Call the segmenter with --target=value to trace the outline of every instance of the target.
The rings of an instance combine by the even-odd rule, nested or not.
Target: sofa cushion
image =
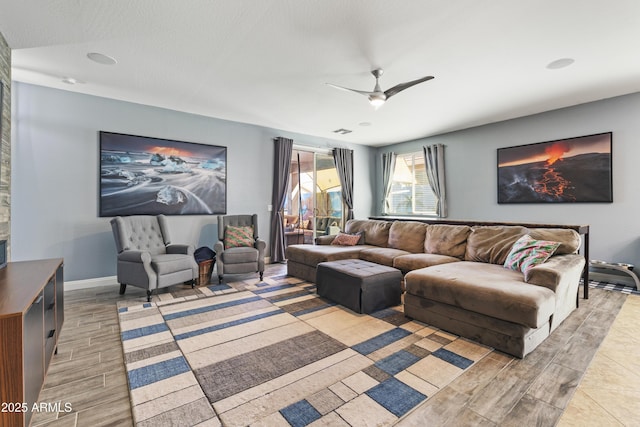
[[[407,255],[411,253],[409,252],[398,249],[389,248],[385,248],[369,247],[360,251],[359,255],[359,259],[391,267],[393,267],[393,262],[395,258],[402,255]]]
[[[425,236],[427,228],[427,224],[419,222],[409,221],[394,221],[389,230],[388,246],[391,248],[398,249],[413,253],[424,253]]]
[[[388,247],[389,231],[392,222],[379,220],[348,220],[345,226],[345,232],[352,234],[363,230],[365,234],[365,245],[371,245],[384,248]]]
[[[470,226],[461,225],[431,224],[427,229],[424,247],[424,252],[431,254],[436,254],[445,255],[458,258],[463,259],[465,255],[467,239],[471,230]]]
[[[560,245],[555,252],[556,255],[577,253],[581,245],[581,235],[574,230],[570,229],[546,228],[529,228],[528,233],[533,239],[540,240],[546,240],[560,242]]]
[[[545,287],[524,283],[522,273],[504,268],[500,265],[462,261],[454,263],[442,264],[409,272],[405,277],[405,284],[407,293],[499,319],[535,328],[548,323],[555,308],[555,293]]]
[[[315,239],[315,244],[318,245],[331,245],[333,241],[336,237],[338,235],[323,235],[321,236],[317,236]],[[362,241],[364,240],[364,236],[363,234],[361,239]]]
[[[503,265],[509,252],[516,241],[528,231],[525,227],[517,226],[473,226],[467,240],[466,250],[464,260],[469,261],[480,262]]]
[[[332,261],[346,259],[357,259],[361,249],[371,247],[365,245],[347,246],[325,245],[310,245],[304,244],[302,245],[291,245],[286,248],[285,253],[287,259],[298,263],[314,267],[321,262]]]
[[[404,273],[414,270],[440,264],[452,262],[461,261],[458,258],[445,255],[419,253],[421,254],[414,254],[400,255],[393,259],[393,267],[399,269]]]
[[[227,249],[225,249],[221,255],[223,263],[234,264],[249,263],[258,261],[258,249],[251,247],[236,247]]]
[[[192,269],[194,258],[192,257],[181,254],[157,254],[151,256],[151,265],[158,275],[168,274],[177,272],[181,270],[188,270]]]

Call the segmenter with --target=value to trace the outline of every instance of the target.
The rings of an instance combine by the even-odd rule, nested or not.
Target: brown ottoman
[[[358,313],[371,313],[392,306],[401,305],[401,288],[402,274],[398,269],[356,259],[349,259],[319,263],[316,272],[316,287],[318,295],[342,305]]]

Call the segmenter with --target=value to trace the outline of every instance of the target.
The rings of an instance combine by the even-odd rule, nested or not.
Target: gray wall
[[[54,89],[13,82],[12,203],[12,261],[64,256],[66,280],[88,279],[115,275],[115,249],[108,218],[98,218],[99,180],[99,150],[98,131],[102,130],[208,144],[227,146],[227,210],[228,214],[257,213],[260,219],[259,228],[261,237],[269,241],[270,212],[266,208],[271,203],[273,164],[273,138],[277,136],[292,138],[296,144],[317,147],[344,147],[354,149],[355,214],[358,218],[372,215],[372,191],[375,175],[372,167],[375,157],[375,149],[260,127]],[[173,241],[193,244],[197,247],[205,245],[212,246],[217,239],[216,216],[172,216],[170,220]]]
[[[636,120],[640,109],[640,94],[629,95],[499,123],[376,149],[244,124],[14,82],[12,88],[11,213],[12,261],[64,256],[67,281],[115,275],[115,250],[108,219],[98,217],[98,131],[102,130],[228,146],[228,213],[256,212],[260,217],[261,235],[268,239],[269,215],[267,205],[271,203],[273,151],[272,137],[279,136],[291,137],[296,144],[327,148],[339,146],[355,149],[355,217],[361,218],[380,213],[380,154],[390,150],[402,153],[420,150],[423,145],[440,142],[446,145],[447,185],[450,219],[489,220],[591,224],[591,258],[640,264],[640,225],[633,220],[640,209],[637,180],[638,172],[640,122]],[[496,148],[590,134],[613,131],[613,168],[614,202],[610,204],[560,204],[498,205],[496,193]],[[215,217],[205,216],[170,217],[175,239],[198,246],[209,245],[217,238]]]
[[[441,143],[446,145],[445,161],[446,165],[447,192],[449,200],[449,219],[512,221],[543,223],[586,224],[591,225],[590,254],[592,259],[632,263],[640,266],[640,223],[637,219],[640,208],[639,164],[640,154],[640,94],[633,94],[484,126],[379,148],[376,157],[376,191],[375,210],[380,215],[381,199],[381,188],[380,157],[383,152],[392,151],[403,153],[421,150],[422,145]],[[506,147],[599,133],[613,131],[613,203],[543,204],[506,205],[497,203],[497,148]]]

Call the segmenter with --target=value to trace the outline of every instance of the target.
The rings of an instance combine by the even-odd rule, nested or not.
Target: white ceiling
[[[344,141],[375,146],[414,139],[615,96],[640,91],[640,1],[634,0],[322,0],[0,0],[0,29],[12,50],[12,76],[14,80]],[[383,67],[382,89],[430,74],[436,79],[412,87],[390,99],[383,107],[375,111],[363,96],[330,88],[326,83],[371,91],[375,82],[369,70]],[[89,52],[101,53],[117,58],[117,65],[101,65],[86,59]],[[561,58],[574,58],[576,63],[566,68],[549,70],[547,64]],[[63,83],[62,77],[71,77],[83,82],[73,85]],[[331,131],[343,127],[354,132],[341,136]]]

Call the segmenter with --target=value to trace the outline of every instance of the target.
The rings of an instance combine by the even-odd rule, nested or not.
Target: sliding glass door
[[[285,205],[285,241],[287,245],[304,243],[311,244],[317,236],[335,234],[343,228],[343,204],[339,177],[331,154],[298,149],[294,149],[292,153],[290,184]]]

